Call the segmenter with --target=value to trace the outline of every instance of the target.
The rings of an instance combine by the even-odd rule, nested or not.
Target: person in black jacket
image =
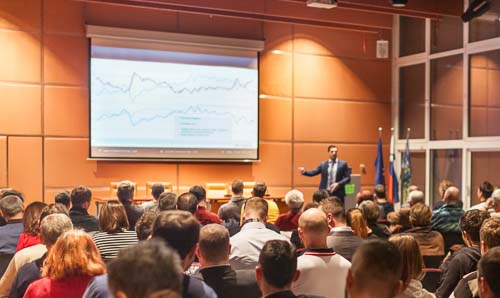
[[[91,201],[92,193],[90,189],[84,186],[78,186],[72,190],[71,195],[70,195],[72,207],[69,211],[69,216],[71,220],[74,227],[83,229],[87,232],[99,231],[99,225],[98,220],[96,217],[89,215],[88,210]]]

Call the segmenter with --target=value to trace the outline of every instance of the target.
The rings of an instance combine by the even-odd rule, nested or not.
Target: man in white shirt
[[[292,283],[292,290],[295,295],[308,294],[322,296],[327,298],[344,297],[345,293],[346,280],[346,276],[351,264],[343,257],[337,254],[332,248],[328,248],[326,240],[329,233],[329,229],[327,217],[324,212],[316,208],[311,208],[302,214],[299,220],[299,236],[303,242],[305,247],[304,253],[298,259],[297,269],[300,273],[299,278]]]
[[[230,264],[233,269],[255,269],[256,265],[257,265],[260,252],[267,240],[284,240],[289,242],[288,238],[280,234],[266,228],[265,224],[267,220],[268,208],[267,202],[261,198],[255,197],[248,200],[245,205],[245,210],[243,216],[243,223],[240,232],[239,232],[230,238],[231,249],[230,258]]]

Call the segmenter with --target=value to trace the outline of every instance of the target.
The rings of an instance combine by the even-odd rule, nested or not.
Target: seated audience
[[[135,230],[137,237],[138,240],[141,241],[147,240],[150,235],[152,230],[153,224],[158,214],[158,212],[154,211],[146,211],[139,219],[136,224]]]
[[[71,206],[71,201],[70,192],[68,191],[61,191],[55,195],[55,203],[61,204],[63,205],[69,210]]]
[[[275,224],[276,221],[280,214],[279,209],[277,205],[273,200],[265,198],[267,190],[267,185],[262,181],[257,181],[254,185],[253,189],[251,193],[252,197],[256,197],[263,198],[267,202],[268,208],[268,217],[267,222],[271,224]]]
[[[492,207],[494,212],[491,213],[491,216],[494,217],[500,217],[500,189],[496,189],[493,193],[492,195],[492,199],[493,205]]]
[[[80,298],[84,292],[87,285],[93,276],[105,273],[106,268],[99,255],[97,248],[88,234],[82,231],[75,230],[67,232],[58,238],[56,242],[49,252],[42,268],[42,279],[33,282],[28,288],[24,297],[29,298],[42,298],[46,297],[59,298]]]
[[[258,264],[256,270],[256,277],[263,297],[270,298],[300,298],[314,297],[312,296],[304,295],[296,296],[291,290],[291,283],[298,278],[299,274],[297,270],[297,259],[295,251],[289,242],[278,240],[271,240],[266,242],[260,253]]]
[[[398,249],[393,243],[379,239],[373,239],[363,243],[356,252],[353,257],[351,268],[348,272],[346,282],[347,293],[349,298],[392,298],[396,297],[403,291],[404,287],[401,278],[403,267],[401,255]]]
[[[304,203],[304,198],[302,192],[295,190],[290,190],[285,196],[285,202],[289,209],[288,213],[280,215],[276,221],[275,225],[282,231],[290,231],[294,230],[298,228],[298,221],[302,213],[301,209]]]
[[[452,182],[448,180],[443,180],[439,182],[438,188],[439,198],[438,198],[434,200],[433,211],[438,209],[442,206],[444,205],[444,196],[446,191],[449,187],[453,186],[453,182]]]
[[[351,208],[353,209],[349,209],[346,213],[346,220],[347,226],[351,227],[352,230],[355,235],[363,239],[364,239],[368,238],[369,234],[373,234],[372,233],[371,229],[367,226],[366,220],[363,215],[360,209],[356,208]]]
[[[500,284],[498,281],[498,275],[500,271],[500,247],[496,247],[489,250],[481,259],[478,264],[478,271],[477,276],[479,296],[483,298],[498,298],[500,291]]]
[[[356,201],[358,207],[363,201],[373,201],[374,197],[372,192],[368,190],[362,190],[356,194]]]
[[[121,181],[117,188],[117,196],[121,204],[124,206],[126,213],[129,225],[129,230],[134,231],[137,220],[141,217],[145,210],[142,207],[133,205],[133,202],[135,187],[133,183],[129,181]]]
[[[230,236],[234,235],[238,232],[240,227],[241,211],[242,207],[245,202],[243,195],[244,183],[240,180],[234,180],[231,185],[232,196],[230,201],[222,205],[221,206],[218,211],[218,216],[222,221],[224,226],[228,229]]]
[[[212,212],[207,209],[206,191],[203,187],[199,185],[195,185],[190,188],[189,192],[193,193],[196,196],[198,204],[197,208],[194,214],[196,218],[200,223],[202,225],[210,224],[213,223],[220,224],[222,223],[220,219],[216,214]]]
[[[394,212],[394,208],[393,204],[386,199],[385,186],[381,184],[379,184],[375,186],[374,191],[375,200],[381,211],[379,217],[379,219],[387,219],[387,215],[391,212]]]
[[[103,261],[107,262],[116,257],[119,251],[132,245],[137,244],[138,240],[135,231],[130,231],[126,213],[123,205],[119,202],[115,200],[111,200],[104,204],[101,208],[99,215],[99,224],[101,232],[97,232],[92,235],[92,239],[98,248]]]
[[[24,198],[22,194],[22,193],[13,189],[7,188],[8,189],[4,189],[0,190],[0,199],[1,199],[7,196],[12,195],[16,196],[20,198],[22,202],[24,202]],[[0,211],[0,227],[6,225],[7,223]]]
[[[159,196],[158,205],[158,209],[153,211],[161,211],[174,210],[176,209],[177,199],[177,194],[176,194],[172,192],[164,192]]]
[[[421,255],[426,256],[444,256],[445,253],[444,248],[444,240],[442,235],[438,232],[432,230],[431,224],[432,212],[429,206],[422,204],[414,204],[410,210],[410,220],[412,228],[406,231],[405,234],[411,234],[416,240],[420,249]]]
[[[326,297],[343,297],[345,290],[346,275],[351,265],[345,258],[336,253],[332,248],[328,248],[326,240],[329,233],[328,221],[325,213],[318,209],[312,208],[303,213],[299,220],[299,235],[305,247],[303,254],[297,259],[297,269],[300,273],[299,277],[292,283],[292,291],[296,294],[311,294]]]
[[[484,256],[492,249],[500,246],[500,218],[495,217],[484,220],[480,230],[480,237],[481,255]],[[478,276],[478,271],[473,271],[462,278],[453,292],[454,297],[459,298],[466,298],[479,297]],[[498,287],[498,271],[496,271],[496,283],[494,286]],[[484,280],[482,281],[482,286],[485,287]],[[497,298],[498,296],[499,292],[495,292]],[[493,282],[487,285],[493,286]],[[484,287],[482,291],[487,292]],[[482,265],[478,265],[479,268]],[[480,260],[478,264],[482,261]],[[479,279],[480,283],[481,279]]]
[[[138,245],[129,248],[120,252],[119,256],[110,262],[108,266],[108,278],[110,291],[116,297],[125,298],[146,297],[151,298],[156,297],[181,298],[182,282],[182,269],[178,254],[172,249],[165,245],[163,241],[157,240],[153,240],[144,242]]]
[[[154,183],[151,187],[151,195],[153,196],[153,200],[152,201],[143,203],[141,206],[145,211],[152,211],[157,210],[160,196],[164,191],[164,188],[163,184],[159,183]]]
[[[322,200],[328,198],[329,196],[328,192],[324,189],[319,189],[321,190],[317,190],[313,193],[312,202],[319,204],[320,204]]]
[[[397,297],[404,298],[433,298],[435,296],[424,289],[420,280],[422,276],[422,270],[424,266],[418,243],[413,236],[409,235],[398,234],[390,237],[389,241],[397,246],[401,254],[403,267],[401,279],[406,290]]]
[[[72,230],[73,226],[66,210],[62,209],[54,208],[49,205],[43,212],[41,216],[40,233],[41,240],[47,251],[49,252],[59,237],[66,232]],[[19,298],[23,297],[29,285],[36,280],[40,279],[42,266],[46,258],[47,254],[46,252],[39,258],[26,263],[18,269],[16,273],[12,276],[13,280],[10,284],[6,283],[5,293],[3,285],[0,293],[0,297],[2,297],[8,293],[7,287],[10,288],[10,294],[8,296],[12,298]]]
[[[15,254],[19,238],[24,229],[23,224],[23,201],[17,196],[13,195],[9,195],[0,199],[0,212],[2,216],[5,220],[7,224],[3,226],[0,226],[0,254]]]
[[[421,204],[425,204],[425,197],[423,192],[419,190],[415,190],[411,192],[410,191],[408,197],[408,201],[410,208],[415,205],[420,203]]]
[[[23,216],[23,224],[24,230],[21,234],[17,243],[16,252],[28,247],[35,245],[40,244],[39,226],[40,220],[40,215],[42,211],[47,205],[42,202],[32,202],[25,208]]]
[[[330,231],[329,235],[327,237],[327,248],[333,248],[335,252],[341,255],[349,261],[351,261],[353,254],[361,244],[363,239],[356,235],[355,235],[351,227],[347,226],[345,210],[342,204],[339,200],[329,198],[322,201],[320,205],[320,210],[324,212],[327,217]]]
[[[386,239],[390,236],[390,232],[386,226],[382,224],[377,223],[378,218],[380,213],[378,205],[372,201],[363,201],[360,205],[360,209],[363,215],[367,222],[368,227],[371,229],[373,234],[380,238]]]
[[[181,260],[181,265],[184,271],[190,267],[195,257],[196,245],[199,239],[200,228],[200,224],[193,215],[185,211],[178,210],[174,211],[166,211],[160,212],[153,225],[152,236],[153,239],[162,239],[165,243],[178,252]],[[182,289],[183,297],[206,298],[217,297],[216,293],[204,282],[184,274],[183,277]]]
[[[47,251],[46,245],[39,243],[23,249],[19,251],[14,255],[4,273],[0,281],[0,297],[6,297],[8,296],[15,278],[18,273],[23,266],[27,264],[44,256]],[[67,209],[61,205],[61,208],[51,208],[51,206],[47,206],[39,213],[36,222],[37,235],[38,234],[40,238],[39,232],[40,234],[40,222],[46,217],[51,214],[55,213],[64,212],[67,221],[71,220],[68,217]]]
[[[181,194],[177,199],[176,206],[178,210],[188,211],[189,212],[194,215],[197,209],[198,203],[198,201],[196,197],[193,193],[188,192]]]
[[[432,216],[432,220],[431,224],[433,230],[439,231],[441,233],[452,233],[454,232],[459,233],[460,231],[459,224],[460,218],[464,215],[464,211],[458,203],[460,200],[459,193],[459,189],[453,186],[451,186],[446,189],[443,200],[444,204],[439,208],[434,210]]]
[[[196,252],[200,265],[200,269],[196,277],[203,279],[208,285],[214,289],[219,298],[230,298],[235,297],[246,298],[260,297],[261,293],[256,283],[254,269],[233,271],[229,263],[229,256],[230,248],[228,231],[224,226],[216,224],[210,224],[201,228],[200,232],[200,236]]]
[[[254,269],[258,261],[258,257],[265,242],[269,240],[283,240],[288,241],[288,238],[280,234],[266,228],[265,224],[267,220],[268,208],[267,202],[263,199],[258,197],[254,197],[246,201],[243,219],[243,224],[240,231],[230,238],[231,247],[230,262],[232,269]]]
[[[462,236],[467,246],[453,253],[440,267],[442,274],[441,283],[436,292],[436,296],[441,297],[448,297],[453,291],[462,277],[467,274],[475,270],[481,255],[480,252],[480,230],[483,223],[486,219],[490,217],[488,212],[476,209],[467,211],[464,216],[460,219],[460,228],[462,232]]]
[[[387,216],[387,221],[389,225],[388,227],[391,234],[403,233],[404,232],[411,228],[411,225],[409,219],[409,212],[410,212],[409,208],[402,208],[397,212],[390,212]]]
[[[79,228],[84,230],[87,232],[93,232],[99,230],[99,226],[97,218],[93,216],[89,215],[88,210],[91,201],[92,193],[90,189],[84,186],[78,186],[71,191],[71,202],[72,206],[69,212],[69,216],[75,228]]]
[[[477,192],[477,196],[480,202],[469,209],[477,209],[486,210],[490,208],[492,206],[488,206],[491,196],[494,190],[494,186],[489,182],[485,181],[478,187]]]

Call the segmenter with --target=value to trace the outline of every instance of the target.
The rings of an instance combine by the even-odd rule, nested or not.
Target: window
[[[420,64],[400,68],[399,93],[399,139],[405,139],[406,137],[407,128],[411,129],[410,137],[413,139],[424,138],[425,136],[425,64]]]
[[[437,150],[431,150],[432,191],[430,200],[433,204],[441,200],[441,195],[439,192],[439,183],[443,180],[448,180],[462,190],[461,186],[462,184],[462,151],[459,149],[441,149]]]
[[[491,7],[488,12],[487,12],[481,16],[474,19],[469,22],[469,42],[479,41],[493,38],[500,37],[500,1],[490,1]]]
[[[471,155],[472,159],[471,170],[471,205],[479,204],[479,200],[477,196],[477,190],[483,181],[487,181],[493,184],[494,188],[500,186],[500,177],[498,174],[498,170],[500,167],[500,152],[472,152]]]
[[[462,48],[463,44],[463,24],[462,20],[458,17],[443,16],[442,18],[435,20],[431,20],[431,53],[435,53],[440,52]]]
[[[425,52],[425,19],[419,19],[402,16],[401,15],[400,19],[400,26],[399,41],[400,47],[399,49],[400,57]]]

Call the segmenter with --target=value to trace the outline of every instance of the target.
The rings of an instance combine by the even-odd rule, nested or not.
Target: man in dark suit
[[[198,273],[194,276],[203,280],[216,292],[219,298],[229,298],[233,297],[246,298],[253,298],[262,297],[256,282],[255,274],[255,270],[251,269],[241,270],[233,270],[229,263],[229,256],[230,248],[228,231],[224,226],[217,224],[209,224],[202,227],[200,231],[199,241],[196,248],[196,254],[199,260],[201,268]]]
[[[334,145],[330,145],[328,148],[329,159],[320,163],[320,164],[316,169],[308,171],[301,167],[298,168],[302,175],[309,176],[314,176],[321,174],[319,189],[324,189],[328,191],[330,195],[338,197],[344,203],[345,191],[345,184],[350,182],[351,169],[350,169],[345,161],[337,159],[338,148]]]

